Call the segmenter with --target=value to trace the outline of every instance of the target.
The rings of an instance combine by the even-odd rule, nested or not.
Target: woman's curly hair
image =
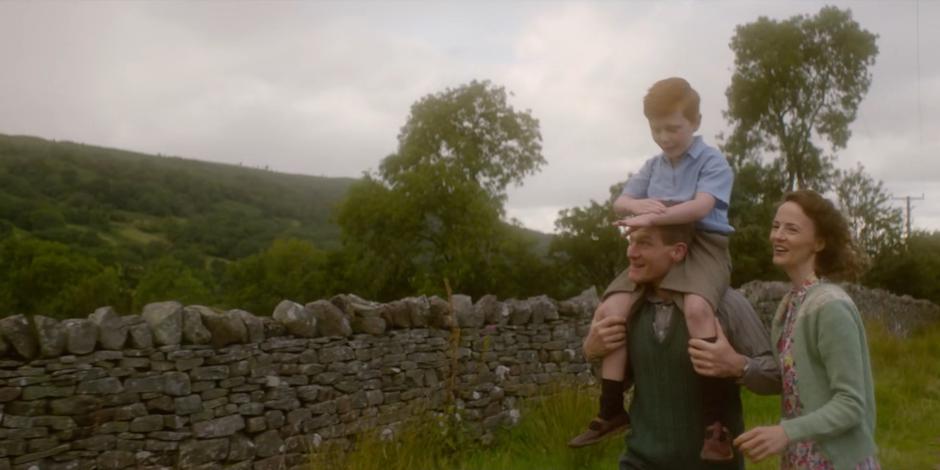
[[[824,248],[816,255],[816,274],[837,280],[852,280],[858,277],[863,269],[863,260],[859,253],[853,240],[847,219],[832,202],[813,190],[798,190],[784,195],[784,202],[792,202],[798,205],[807,216],[812,220],[815,227],[816,236],[824,241]]]

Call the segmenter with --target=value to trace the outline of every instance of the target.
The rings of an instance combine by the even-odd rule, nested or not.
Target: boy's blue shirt
[[[728,234],[735,232],[728,220],[728,211],[733,183],[733,172],[724,155],[717,149],[705,144],[701,136],[695,136],[692,144],[675,169],[664,154],[660,154],[646,161],[640,171],[630,177],[624,186],[622,194],[635,199],[655,199],[663,201],[685,202],[694,199],[696,193],[701,192],[710,194],[717,200],[714,208],[702,219],[696,222],[696,228],[704,231]]]

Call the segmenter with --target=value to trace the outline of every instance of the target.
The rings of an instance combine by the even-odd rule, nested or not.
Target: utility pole
[[[906,239],[909,239],[911,232],[911,200],[924,200],[925,198],[923,193],[920,197],[913,197],[909,196],[901,197],[896,197],[892,199],[899,200],[906,200]]]

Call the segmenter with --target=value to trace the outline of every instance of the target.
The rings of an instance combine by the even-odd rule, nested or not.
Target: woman
[[[773,248],[773,263],[786,273],[793,286],[778,308],[772,324],[772,340],[782,373],[782,421],[777,425],[754,428],[740,435],[733,443],[752,460],[760,460],[772,454],[782,454],[782,469],[837,470],[879,469],[873,436],[875,427],[875,408],[872,376],[864,327],[855,305],[846,293],[827,279],[853,275],[857,269],[856,257],[847,222],[833,204],[813,191],[802,190],[788,194],[776,213],[770,237]]]

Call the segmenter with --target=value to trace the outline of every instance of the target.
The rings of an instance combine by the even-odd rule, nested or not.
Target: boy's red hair
[[[655,82],[649,90],[643,100],[644,114],[647,118],[661,118],[673,113],[677,110],[681,111],[682,115],[692,123],[698,123],[700,116],[700,96],[684,78],[672,77]]]

